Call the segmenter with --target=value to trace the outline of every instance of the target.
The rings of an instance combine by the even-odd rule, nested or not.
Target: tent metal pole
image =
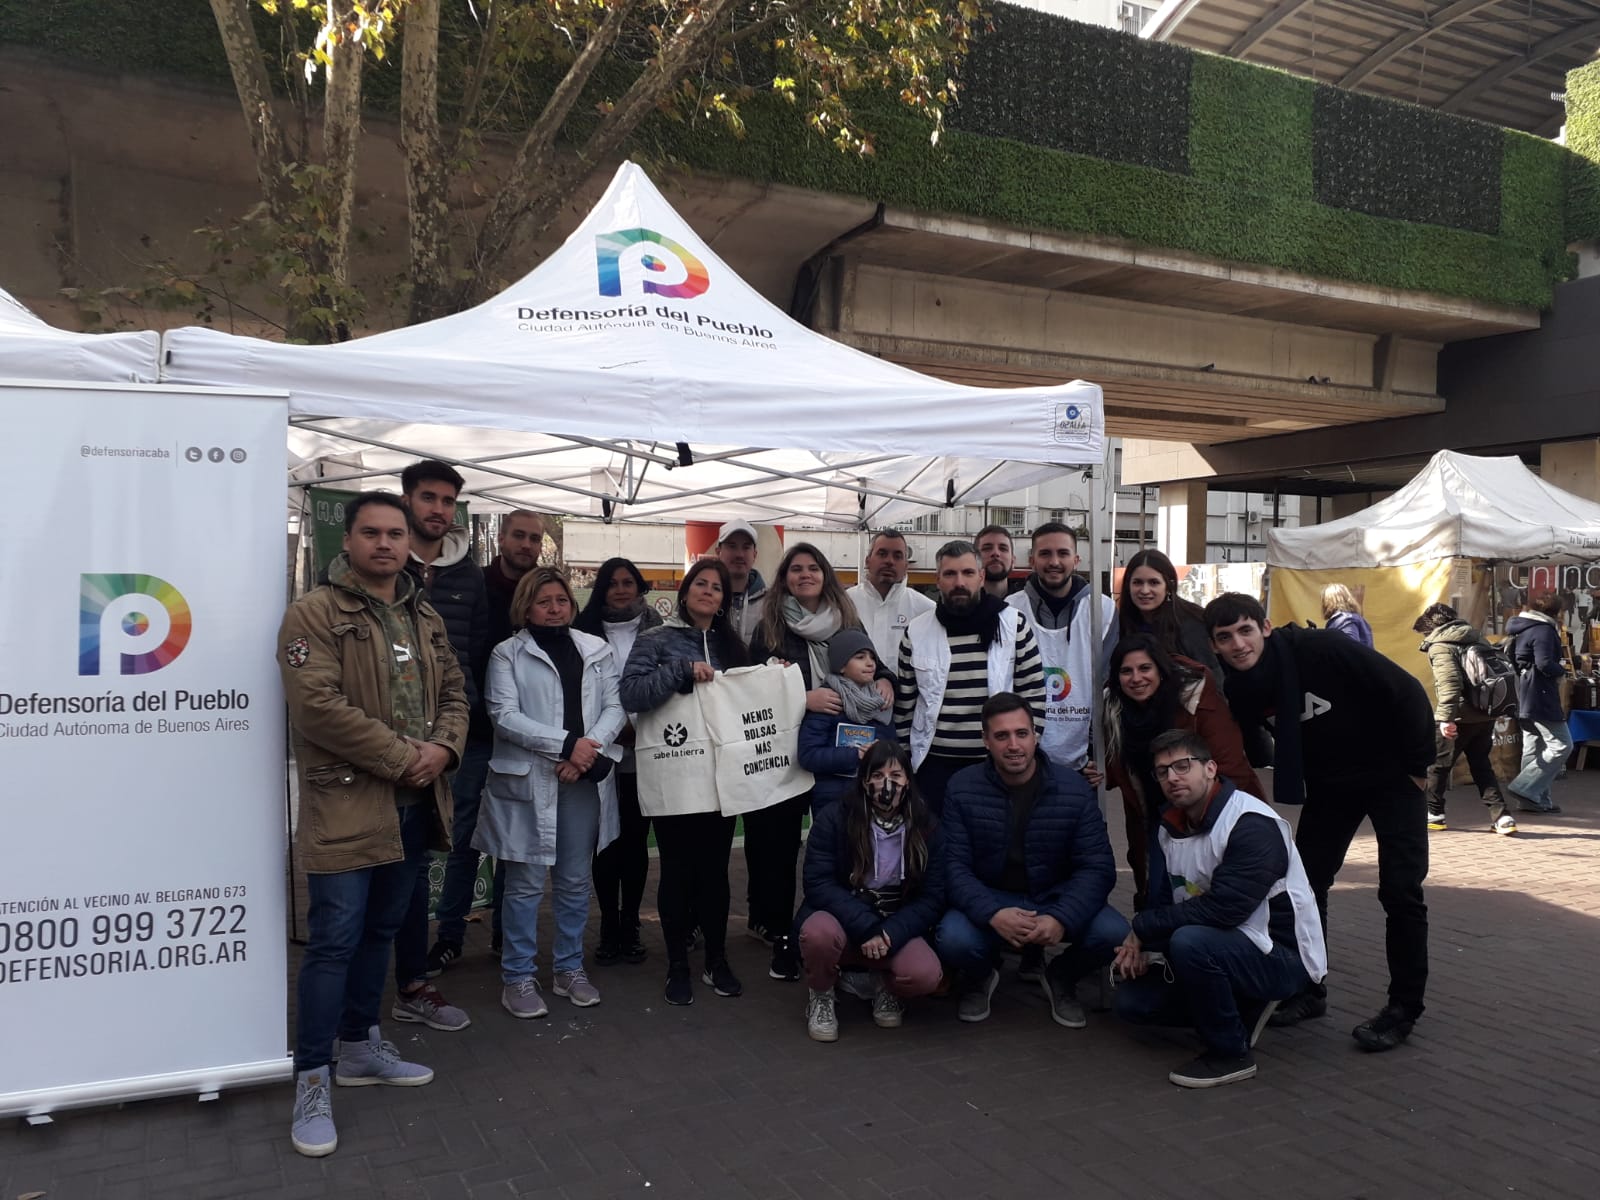
[[[1094,467],[1090,466],[1086,472],[1086,479],[1089,483],[1091,500],[1088,561],[1091,644],[1089,658],[1092,676],[1096,675],[1100,649],[1103,643],[1103,616],[1096,558],[1098,534],[1095,528],[1093,494]],[[1101,703],[1099,680],[1093,677],[1087,682],[1091,712],[1090,755],[1101,767],[1103,773],[1106,765],[1097,756],[1103,756],[1105,743],[1103,736],[1103,707]],[[1106,806],[1106,791],[1102,773],[1102,781],[1096,788],[1097,801],[1103,817]]]

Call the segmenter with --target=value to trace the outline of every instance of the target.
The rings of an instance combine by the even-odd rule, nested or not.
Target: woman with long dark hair
[[[692,1004],[693,990],[688,957],[690,930],[697,921],[704,937],[705,963],[702,980],[720,996],[738,996],[743,988],[726,961],[726,931],[729,901],[728,863],[736,818],[722,816],[713,803],[712,811],[694,811],[652,817],[659,853],[658,907],[669,966],[664,998],[670,1005]],[[621,701],[626,711],[642,715],[714,678],[716,672],[746,664],[745,648],[729,623],[726,604],[732,590],[727,568],[717,559],[703,559],[690,566],[678,590],[677,609],[664,625],[644,633],[635,641],[621,680]]]
[[[806,689],[807,712],[838,714],[844,706],[840,694],[827,686],[830,639],[842,629],[864,630],[854,606],[826,557],[813,545],[801,541],[787,550],[764,597],[762,615],[750,643],[750,661],[760,664],[773,657],[799,665]],[[744,815],[750,933],[773,946],[769,977],[787,982],[799,979],[800,965],[793,932],[796,874],[803,818],[810,805],[809,792]],[[883,702],[881,720],[892,720],[894,693],[891,672],[880,663],[873,688]]]
[[[1127,830],[1127,860],[1135,878],[1135,910],[1144,908],[1149,889],[1149,858],[1163,793],[1154,777],[1151,744],[1160,734],[1175,729],[1197,733],[1210,745],[1220,775],[1232,781],[1241,790],[1260,797],[1261,784],[1245,755],[1241,733],[1215,680],[1205,668],[1192,659],[1172,655],[1149,633],[1122,637],[1110,656],[1103,717],[1107,785],[1121,790]],[[1098,783],[1098,772],[1091,762],[1085,772]]]
[[[875,741],[862,757],[851,791],[817,815],[808,839],[804,870],[805,904],[801,914],[800,941],[808,987],[807,1030],[813,1041],[837,1041],[838,1025],[834,991],[841,965],[867,969],[874,978],[872,1011],[875,1024],[889,1029],[901,1025],[904,999],[929,994],[938,987],[942,966],[927,937],[944,910],[943,872],[936,824],[915,783],[908,751],[895,741]]]
[[[619,827],[617,839],[594,856],[593,876],[601,920],[600,939],[595,956],[596,964],[642,963],[647,953],[640,937],[639,912],[648,871],[649,820],[640,813],[633,727],[630,720],[617,740],[624,753],[616,771]],[[634,563],[621,557],[606,560],[598,570],[589,599],[572,624],[574,628],[605,640],[611,646],[616,664],[626,664],[637,636],[662,624],[662,619],[645,601],[650,586]]]
[[[1118,629],[1123,636],[1139,633],[1152,634],[1169,655],[1181,655],[1204,666],[1219,684],[1222,679],[1221,668],[1211,646],[1202,608],[1179,596],[1177,571],[1167,555],[1153,548],[1136,552],[1124,569],[1118,602]]]

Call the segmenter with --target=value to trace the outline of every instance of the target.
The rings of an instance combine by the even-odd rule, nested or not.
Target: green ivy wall
[[[1548,306],[1554,285],[1575,272],[1568,243],[1600,237],[1600,66],[1575,72],[1568,93],[1573,148],[1422,108],[1340,91],[1283,73],[997,3],[993,33],[979,40],[963,71],[961,96],[938,147],[929,146],[929,126],[883,95],[863,95],[855,102],[877,145],[872,157],[846,157],[806,129],[798,108],[767,94],[743,105],[747,134],[739,139],[712,125],[655,119],[639,135],[640,148],[695,169],[863,196],[897,206],[1131,241],[1336,279],[1532,308]],[[0,41],[20,44],[59,58],[127,71],[170,74],[225,87],[227,72],[205,0],[56,0],[0,0]],[[368,101],[388,108],[397,92],[398,54],[368,75]]]

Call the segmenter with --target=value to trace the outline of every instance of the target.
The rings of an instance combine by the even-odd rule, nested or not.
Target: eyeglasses
[[[1178,759],[1166,764],[1158,764],[1153,767],[1153,773],[1157,781],[1164,779],[1168,774],[1186,775],[1197,761],[1204,761],[1191,756]]]

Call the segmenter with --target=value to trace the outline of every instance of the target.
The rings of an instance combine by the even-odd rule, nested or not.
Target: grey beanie
[[[855,655],[863,650],[871,651],[876,661],[876,651],[868,635],[860,629],[845,628],[839,631],[829,640],[829,668],[831,673],[840,674],[843,668]]]

